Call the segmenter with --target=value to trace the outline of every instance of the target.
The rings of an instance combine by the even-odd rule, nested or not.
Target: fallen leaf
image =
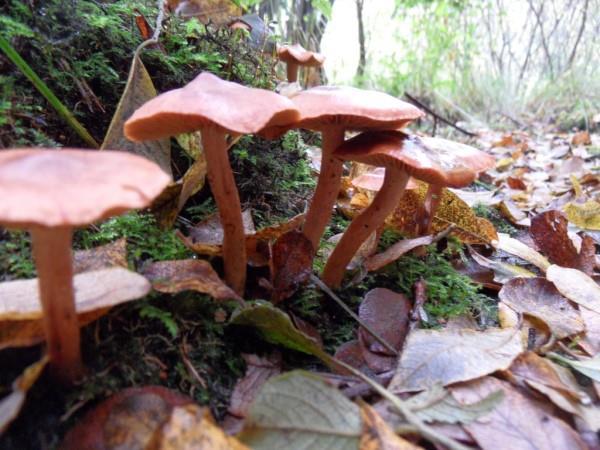
[[[236,384],[232,393],[228,413],[241,418],[245,418],[250,405],[266,381],[275,376],[281,373],[282,358],[280,353],[274,353],[274,354],[263,358],[256,355],[241,354],[247,365],[245,375]]]
[[[518,313],[530,315],[546,323],[555,335],[560,339],[583,332],[585,329],[583,320],[578,310],[573,307],[568,300],[564,298],[551,282],[543,278],[518,278],[508,281],[499,292],[499,299]]]
[[[520,226],[530,226],[530,220],[524,212],[520,210],[514,202],[508,199],[504,199],[497,206],[497,208],[503,216],[515,225]]]
[[[376,271],[393,262],[402,256],[415,248],[422,246],[431,244],[434,239],[433,235],[424,236],[412,239],[403,239],[394,244],[383,252],[372,256],[367,259],[365,263],[365,266],[368,271]]]
[[[149,100],[156,97],[157,93],[150,76],[144,65],[136,52],[133,58],[125,89],[118,104],[107,133],[100,149],[114,149],[133,153],[144,157],[158,164],[164,172],[172,176],[170,151],[170,142],[169,138],[140,142],[133,142],[125,138],[123,127],[126,120],[130,118],[133,112]]]
[[[328,385],[316,375],[302,371],[293,371],[270,379],[263,387],[249,410],[243,430],[238,437],[243,443],[256,450],[291,449],[357,449],[361,433],[361,422],[359,408],[336,389]]]
[[[599,354],[592,358],[587,359],[575,360],[565,358],[555,354],[551,354],[552,357],[559,360],[559,361],[569,365],[570,367],[583,374],[595,381],[600,382],[600,354]]]
[[[120,239],[105,245],[93,248],[89,250],[83,250],[75,251],[73,255],[73,266],[74,274],[103,269],[115,266],[128,268],[127,257],[127,242],[125,238]]]
[[[586,306],[579,305],[579,310],[585,325],[586,329],[585,335],[584,335],[579,343],[590,355],[594,355],[600,352],[600,313],[585,307]]]
[[[5,396],[0,401],[0,436],[4,433],[12,421],[17,418],[22,407],[25,402],[27,393],[40,376],[48,361],[48,357],[44,356],[42,359],[26,368],[22,374],[12,383],[12,392]]]
[[[234,299],[243,302],[241,298],[222,281],[212,267],[209,262],[197,259],[188,259],[186,260],[177,260],[156,262],[146,266],[143,271],[143,275],[152,282],[152,285],[155,290],[165,293],[177,293],[188,290],[191,290],[209,295],[218,300],[223,300]]]
[[[283,234],[275,243],[272,248],[272,268],[273,302],[277,303],[292,296],[302,284],[307,282],[312,272],[312,265],[315,251],[310,240],[301,232],[293,230]]]
[[[151,445],[154,435],[169,418],[175,407],[192,404],[194,400],[179,393],[160,386],[145,386],[126,389],[112,396],[90,411],[68,432],[60,448],[64,450],[99,449],[146,449]]]
[[[143,450],[251,450],[239,442],[236,438],[228,436],[215,424],[208,408],[202,408],[196,405],[186,405],[173,408],[167,422],[162,426],[158,437],[154,437],[152,444]]]
[[[364,369],[366,363],[363,356],[363,347],[358,340],[353,340],[340,345],[337,349],[335,353],[334,358],[343,362],[357,369],[362,370]]]
[[[228,0],[166,0],[171,10],[174,11],[183,18],[189,18],[193,17],[205,24],[211,23],[218,25],[225,25],[234,17],[242,16],[242,10],[234,1]]]
[[[110,307],[145,296],[150,290],[150,283],[143,276],[123,268],[111,268],[97,271],[87,272],[73,276],[73,281],[77,314],[80,314]],[[0,284],[0,320],[22,320],[41,319],[43,315],[39,298],[38,283],[37,279],[11,281]]]
[[[548,269],[546,275],[547,279],[553,283],[561,294],[570,300],[578,304],[588,308],[597,313],[600,313],[600,286],[590,277],[579,270],[552,265]]]
[[[583,145],[584,146],[591,145],[592,143],[590,133],[587,131],[581,131],[574,134],[572,139],[571,142],[574,146],[579,146]]]
[[[522,277],[523,278],[532,278],[536,277],[536,274],[519,266],[509,264],[499,261],[492,260],[481,255],[471,248],[470,249],[470,253],[474,260],[480,265],[486,268],[493,270],[494,274],[494,280],[498,283],[503,284],[514,278]]]
[[[515,450],[581,450],[588,449],[576,432],[561,420],[540,409],[537,404],[520,393],[508,383],[491,377],[486,377],[451,388],[453,395],[460,403],[467,404],[478,401],[499,390],[504,393],[504,401],[485,417],[486,420],[480,420],[464,425],[465,429],[471,434],[483,450],[496,450],[500,448]]]
[[[360,409],[360,413],[362,420],[362,432],[359,445],[359,450],[418,450],[422,448],[398,436],[395,432],[379,415],[371,406],[363,402]]]
[[[498,240],[492,243],[496,248],[512,255],[517,256],[522,259],[537,267],[544,272],[549,268],[550,262],[542,255],[538,252],[524,244],[520,241],[509,236],[509,235],[502,233],[498,233]]]
[[[518,178],[509,176],[506,181],[509,187],[509,188],[517,190],[526,190],[527,186],[523,180]]]
[[[512,362],[523,350],[520,334],[517,329],[489,329],[485,331],[459,330],[414,330],[407,338],[394,376],[388,389],[395,393],[421,391],[440,383],[445,386],[452,383],[474,379],[496,371],[508,368]]]
[[[563,209],[569,221],[578,227],[583,229],[594,230],[600,230],[600,203],[594,200],[589,200],[583,204],[577,203],[568,203]]]

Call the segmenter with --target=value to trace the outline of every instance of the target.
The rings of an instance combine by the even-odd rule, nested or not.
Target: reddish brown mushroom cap
[[[287,63],[294,63],[301,66],[317,67],[322,65],[325,60],[324,55],[307,50],[299,44],[295,44],[291,45],[282,45],[277,47],[277,54],[280,60]]]
[[[0,152],[0,206],[0,224],[24,228],[35,226],[83,226],[104,218],[146,206],[162,191],[171,178],[154,163],[136,155],[115,151],[102,151],[67,149],[54,150],[46,149],[20,149]]]
[[[276,93],[266,90],[246,87],[236,83],[225,81],[207,72],[203,72],[184,87],[166,92],[149,101],[139,108],[125,124],[125,136],[134,141],[157,139],[197,130],[212,125],[219,127],[227,132],[243,134],[255,133],[266,127],[281,126],[296,122],[299,116],[298,111],[290,100]]]
[[[431,184],[452,187],[463,187],[473,182],[478,172],[490,167],[494,161],[493,157],[472,147],[443,140],[431,138],[421,138],[417,136],[410,136],[398,131],[381,131],[377,132],[366,132],[347,141],[334,152],[334,156],[346,160],[350,160],[381,167],[395,167],[403,170],[410,175]]]

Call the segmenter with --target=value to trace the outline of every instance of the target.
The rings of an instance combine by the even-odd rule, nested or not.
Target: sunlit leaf
[[[571,301],[584,306],[600,314],[600,286],[590,277],[579,270],[561,267],[556,265],[551,265],[548,269],[546,276],[549,281],[553,282],[560,293]]]

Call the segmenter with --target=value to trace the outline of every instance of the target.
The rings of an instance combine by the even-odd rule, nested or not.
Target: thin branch
[[[579,44],[583,35],[587,20],[587,14],[588,10],[589,0],[585,0],[582,16],[581,26],[580,26],[577,38],[570,55],[565,71],[569,69],[573,64]]]

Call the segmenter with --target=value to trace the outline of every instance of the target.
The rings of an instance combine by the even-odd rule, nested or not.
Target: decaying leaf
[[[537,267],[544,272],[549,268],[550,262],[541,254],[518,240],[513,238],[506,234],[502,233],[498,233],[498,240],[493,243],[497,249],[504,251],[507,253],[517,256],[522,259]]]
[[[137,53],[133,58],[126,86],[113,117],[108,131],[100,149],[112,149],[125,151],[139,155],[157,163],[165,172],[171,175],[170,142],[168,138],[141,142],[133,142],[125,138],[123,128],[125,121],[130,118],[134,111],[150,99],[156,97],[157,93],[150,76]]]
[[[143,450],[250,450],[233,437],[228,436],[215,423],[208,408],[201,408],[196,405],[186,405],[173,408],[170,417],[157,434],[150,446]]]
[[[590,277],[579,270],[561,267],[556,265],[551,265],[546,274],[547,279],[553,283],[561,294],[570,300],[600,314],[600,286]]]
[[[394,431],[379,415],[371,406],[363,402],[361,405],[360,412],[363,427],[359,445],[359,450],[418,450],[422,448],[398,436]]]
[[[475,251],[474,249],[470,248],[470,253],[474,260],[483,267],[493,270],[494,274],[494,281],[501,284],[505,283],[511,279],[520,277],[525,278],[532,278],[536,277],[536,274],[519,266],[505,263],[487,258]]]
[[[504,393],[504,400],[482,420],[475,421],[463,426],[472,435],[483,450],[496,450],[500,448],[515,450],[583,450],[587,448],[577,433],[564,422],[539,408],[538,404],[524,396],[508,383],[492,377],[486,377],[459,385],[451,388],[453,395],[460,403],[467,404],[478,401],[499,390]]]
[[[579,344],[591,355],[594,355],[600,352],[600,313],[585,307],[586,306],[579,305],[580,314],[584,322],[586,329],[585,334]]]
[[[364,369],[366,363],[364,359],[363,352],[363,347],[358,340],[354,340],[346,342],[338,347],[335,353],[334,358],[343,362],[355,368],[360,370]]]
[[[191,404],[194,400],[179,393],[160,386],[147,386],[138,388],[128,388],[110,397],[92,410],[68,432],[60,448],[64,450],[99,449],[143,449],[152,448],[154,435],[169,419],[174,408]]]
[[[229,0],[167,0],[170,9],[183,18],[196,18],[205,24],[210,23],[221,25],[228,23],[233,17],[242,16],[242,9],[233,1]]]
[[[570,367],[583,374],[595,381],[600,383],[600,354],[599,354],[592,358],[587,359],[575,360],[565,358],[555,354],[552,354],[552,357],[564,363],[569,365]]]
[[[238,437],[244,443],[255,450],[292,449],[358,449],[361,426],[360,414],[358,406],[346,399],[342,393],[327,384],[317,376],[303,371],[293,371],[270,379],[263,387],[250,408],[243,431]]]
[[[434,239],[433,235],[424,236],[412,239],[403,239],[394,244],[383,252],[372,256],[367,259],[365,263],[365,266],[368,271],[376,271],[395,261],[403,255],[418,247],[431,244]]]
[[[594,230],[600,230],[600,203],[594,200],[590,200],[584,203],[569,203],[564,207],[564,211],[569,221],[570,222],[583,229]]]
[[[127,258],[127,242],[125,238],[120,239],[105,245],[93,248],[89,250],[80,250],[73,253],[73,269],[75,274],[108,268],[113,266],[128,267]]]
[[[121,303],[142,297],[150,291],[151,286],[147,279],[136,273],[123,268],[111,268],[97,271],[87,272],[75,275],[73,281],[77,313],[80,314],[114,306]],[[38,279],[7,281],[0,284],[0,320],[21,320],[42,319],[41,303],[39,299],[38,284]]]
[[[295,293],[298,288],[307,281],[312,272],[312,265],[315,251],[310,240],[301,232],[293,230],[282,235],[274,244],[272,250],[272,271],[273,301],[276,303],[288,298]]]
[[[519,313],[530,315],[546,323],[555,335],[560,339],[583,332],[585,328],[583,320],[580,315],[578,310],[573,307],[568,300],[564,298],[551,282],[543,278],[516,278],[506,283],[499,293],[500,300]]]
[[[41,360],[27,367],[20,377],[15,380],[12,385],[13,391],[9,394],[0,400],[0,436],[4,433],[12,421],[17,418],[20,411],[25,401],[27,393],[40,376],[48,361],[47,356],[44,356]]]
[[[393,392],[398,393],[424,390],[440,383],[445,386],[452,383],[474,379],[496,371],[508,368],[512,362],[523,350],[520,333],[515,329],[490,329],[485,331],[457,330],[415,330],[408,336],[394,376],[388,388]]]
[[[152,282],[152,285],[155,290],[166,293],[177,293],[187,290],[191,290],[207,294],[218,300],[234,299],[243,302],[241,298],[222,281],[212,267],[209,262],[197,259],[190,259],[186,260],[162,261],[153,263],[145,267],[143,271],[143,275]]]

